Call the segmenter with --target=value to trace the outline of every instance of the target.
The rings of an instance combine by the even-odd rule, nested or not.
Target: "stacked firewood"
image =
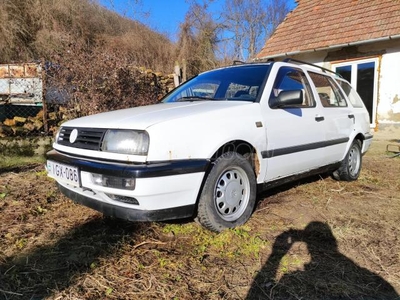
[[[68,120],[83,116],[89,113],[81,108],[85,103],[81,100],[82,101],[68,102],[56,104],[47,103],[48,110],[45,116],[43,110],[40,110],[36,115],[27,117],[16,114],[15,116],[6,118],[2,120],[0,117],[0,137],[48,135],[54,135],[62,123]],[[141,67],[132,67],[132,71],[136,71],[135,78],[138,82],[142,82],[151,86],[157,86],[159,89],[158,99],[161,99],[165,94],[173,89],[176,84],[175,80],[177,76],[176,74],[164,74],[160,72],[153,72],[152,70]],[[76,93],[82,94],[82,99],[93,99],[83,92],[84,88],[83,90],[75,90]],[[147,103],[139,103],[136,105],[144,105]],[[79,99],[76,94],[73,98]],[[101,87],[97,87],[97,90],[101,90]],[[129,95],[125,97],[129,99]],[[120,106],[115,109],[121,108]],[[6,105],[10,104],[2,104]]]
[[[13,136],[19,136],[36,135],[44,131],[44,125],[43,110],[40,110],[36,116],[23,117],[19,116],[15,116],[11,119],[6,119],[2,122],[0,122],[0,137]],[[54,124],[57,120],[57,114],[53,112],[47,114],[47,120],[50,124]]]

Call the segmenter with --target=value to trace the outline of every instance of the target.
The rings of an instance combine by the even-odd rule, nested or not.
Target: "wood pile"
[[[158,85],[162,87],[166,92],[170,92],[171,90],[175,88],[175,84],[174,80],[175,74],[165,74],[161,72],[154,72],[153,70],[144,68],[145,67],[132,67],[133,70],[136,70],[144,76],[148,78],[151,82],[149,84],[153,86],[157,84]]]
[[[13,136],[22,136],[33,135],[44,131],[44,122],[43,109],[35,116],[27,117],[16,116],[11,119],[6,119],[2,122],[0,122],[0,137]],[[50,112],[47,117],[47,122],[53,125],[57,122],[57,114],[54,112]],[[55,128],[51,128],[52,130],[56,130]]]
[[[64,105],[57,105],[54,112],[48,112],[46,117],[42,109],[34,116],[25,117],[17,114],[11,118],[9,114],[2,122],[0,120],[0,138],[14,136],[34,136],[40,134],[52,135],[57,131],[59,126],[63,121],[75,118],[77,114],[80,114],[79,104],[73,108]],[[141,81],[151,86],[156,86],[160,88],[160,99],[168,92],[175,88],[176,82],[176,74],[164,74],[160,72],[154,72],[153,70],[142,67],[130,67],[134,70],[139,72],[138,81]]]

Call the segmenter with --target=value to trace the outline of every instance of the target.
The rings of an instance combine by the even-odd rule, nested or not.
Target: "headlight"
[[[147,155],[148,150],[149,146],[149,137],[146,131],[120,130],[107,130],[102,143],[101,150],[103,151],[116,153],[136,155]]]

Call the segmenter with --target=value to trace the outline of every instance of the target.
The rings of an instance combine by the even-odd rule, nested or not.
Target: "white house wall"
[[[379,100],[377,112],[378,114],[378,123],[400,123],[400,48],[396,49],[392,49],[389,53],[382,55],[380,75]]]

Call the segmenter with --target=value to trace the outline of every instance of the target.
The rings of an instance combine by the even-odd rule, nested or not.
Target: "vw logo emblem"
[[[78,136],[78,131],[77,129],[73,129],[70,135],[69,140],[69,141],[71,144],[75,142]]]

